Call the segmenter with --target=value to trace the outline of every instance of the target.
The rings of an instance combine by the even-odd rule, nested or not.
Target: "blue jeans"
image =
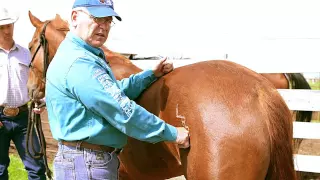
[[[111,153],[93,150],[87,149],[82,149],[70,146],[62,145],[60,142],[58,145],[58,151],[55,157],[54,162],[54,179],[57,180],[118,180],[118,170],[120,163],[117,154],[113,152]]]
[[[7,169],[10,163],[9,154],[10,141],[12,140],[14,143],[18,153],[28,173],[28,180],[45,180],[46,178],[45,171],[45,167],[44,163],[42,159],[40,160],[34,159],[27,154],[26,149],[26,140],[28,117],[28,113],[27,111],[19,113],[19,115],[15,117],[7,117],[3,115],[0,110],[0,120],[4,126],[0,130],[0,180],[8,180],[8,171]],[[33,133],[33,145],[38,152],[40,147],[38,139],[35,133]],[[31,145],[29,149],[32,149]]]

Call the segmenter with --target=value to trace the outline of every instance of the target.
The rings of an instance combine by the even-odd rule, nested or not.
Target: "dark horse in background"
[[[301,73],[261,73],[264,77],[268,79],[277,89],[311,89],[310,85]],[[295,120],[301,122],[310,122],[312,119],[312,111],[296,111],[295,114]]]
[[[296,174],[294,169],[292,144],[293,138],[291,113],[280,95],[271,83],[260,75],[242,66],[232,62],[216,60],[197,63],[177,68],[154,83],[136,101],[137,103],[174,126],[180,126],[185,123],[190,131],[191,148],[186,150],[180,149],[173,143],[163,142],[152,144],[129,138],[128,143],[119,156],[121,164],[120,169],[120,179],[145,180],[161,180],[182,175],[191,180],[234,179],[259,180],[272,179],[291,180],[296,179]],[[52,59],[68,28],[68,24],[56,16],[55,20],[42,22],[29,12],[30,21],[36,29],[32,40],[29,45],[33,57],[32,60],[28,85],[33,98],[42,98],[45,94],[44,90],[45,82],[45,70]],[[121,79],[142,70],[131,63],[129,59],[102,47],[117,79]]]

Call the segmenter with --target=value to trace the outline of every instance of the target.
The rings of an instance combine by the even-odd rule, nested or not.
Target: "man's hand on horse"
[[[162,58],[158,64],[153,68],[154,75],[158,78],[170,72],[174,69],[173,66],[172,62],[166,62],[167,60],[166,56],[165,58]]]
[[[189,131],[183,127],[177,127],[177,136],[176,143],[177,143],[179,148],[189,148],[190,146],[190,140]]]

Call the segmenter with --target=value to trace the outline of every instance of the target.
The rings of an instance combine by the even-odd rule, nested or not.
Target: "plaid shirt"
[[[29,51],[25,48],[15,43],[9,52],[5,50],[0,47],[0,106],[18,107],[23,105],[29,101],[27,86],[27,83],[29,71],[29,65],[31,60]]]

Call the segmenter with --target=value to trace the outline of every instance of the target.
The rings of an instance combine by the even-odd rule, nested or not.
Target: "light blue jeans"
[[[63,145],[60,142],[58,146],[58,151],[55,157],[54,162],[54,179],[57,180],[118,180],[118,176],[119,160],[116,153],[112,152],[112,153],[105,152],[79,148]]]

